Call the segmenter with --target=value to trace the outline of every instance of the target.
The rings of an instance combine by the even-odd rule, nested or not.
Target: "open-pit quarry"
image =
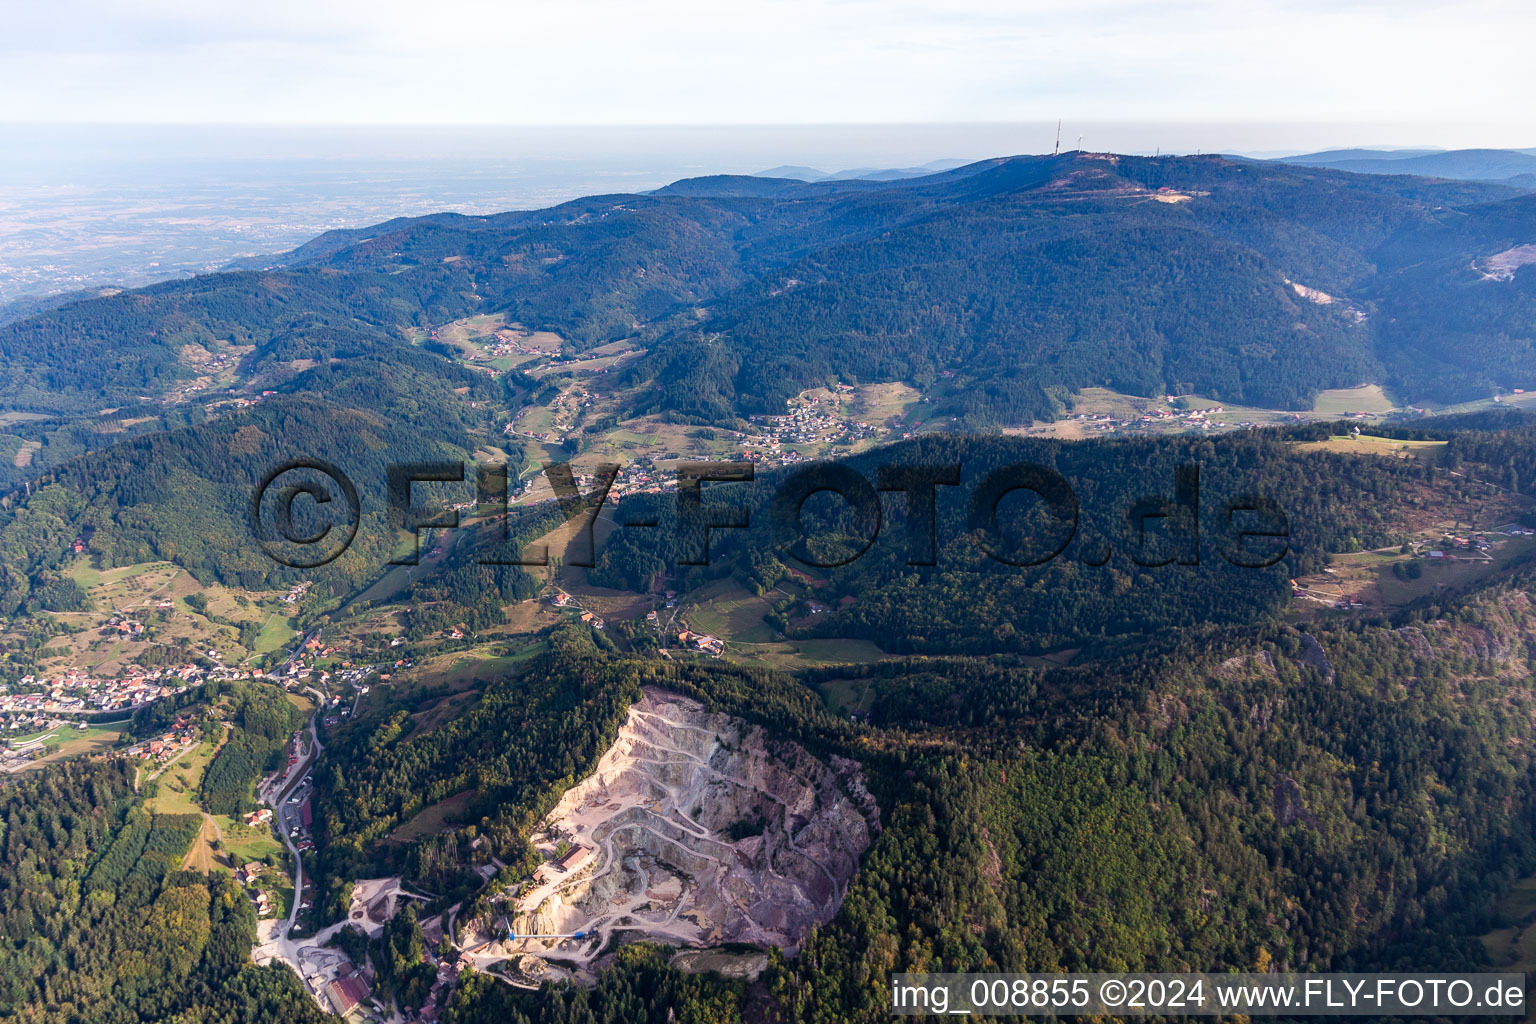
[[[762,729],[726,715],[708,713],[697,701],[647,688],[591,776],[565,793],[534,839],[546,861],[522,895],[507,897],[494,934],[471,936],[469,956],[482,971],[497,967],[514,982],[533,983],[555,977],[589,977],[592,962],[610,947],[610,941],[652,940],[695,949],[740,942],[795,950],[809,927],[832,918],[880,819],[855,762],[835,757],[829,766],[794,743],[771,739]]]

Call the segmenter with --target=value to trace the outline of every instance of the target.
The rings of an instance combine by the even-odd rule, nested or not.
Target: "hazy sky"
[[[1223,0],[911,1],[899,0],[300,0],[0,0],[0,121],[442,124],[757,124],[1067,120],[1069,126],[1109,121],[1354,123],[1380,126],[1380,138],[1353,138],[1360,143],[1536,146],[1536,4],[1528,0]],[[1311,141],[1276,137],[1274,149]]]

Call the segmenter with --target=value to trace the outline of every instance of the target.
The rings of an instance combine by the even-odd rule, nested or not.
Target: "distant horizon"
[[[942,160],[975,160],[1051,153],[1056,140],[1056,121],[854,122],[842,124],[431,124],[176,122],[0,121],[0,175],[14,168],[206,160],[260,163],[364,160],[431,163],[447,160],[570,160],[623,166],[675,167],[680,174],[751,173],[779,165],[802,165],[833,173],[857,167],[915,167]],[[1061,150],[1083,150],[1131,155],[1229,155],[1265,160],[1345,149],[1392,151],[1536,150],[1536,129],[1525,138],[1474,124],[1396,126],[1380,123],[1178,121],[1077,121],[1062,118]]]
[[[136,285],[219,269],[231,260],[285,251],[331,229],[363,227],[392,219],[438,213],[478,215],[551,207],[582,196],[646,192],[689,177],[751,175],[784,166],[811,168],[824,175],[1050,153],[1058,131],[1055,121],[824,126],[417,126],[0,124],[0,302],[91,287]],[[1197,152],[1260,160],[1344,148],[1435,150],[1514,147],[1360,143],[1356,139],[1392,137],[1382,125],[1075,122],[1062,119],[1062,150],[1075,150],[1080,136],[1087,151],[1172,156]],[[1423,138],[1436,133],[1404,128],[1398,138]]]

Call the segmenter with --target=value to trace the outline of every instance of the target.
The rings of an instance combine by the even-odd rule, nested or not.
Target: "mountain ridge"
[[[1148,396],[1174,387],[1268,408],[1308,408],[1319,389],[1387,382],[1411,399],[1457,401],[1536,383],[1536,299],[1525,270],[1496,283],[1475,269],[1495,254],[1536,241],[1536,199],[1516,188],[1487,183],[1369,175],[1269,161],[1072,153],[994,158],[911,178],[811,182],[734,175],[684,179],[650,193],[589,196],[547,209],[478,216],[439,214],[324,234],[292,251],[219,273],[66,304],[0,327],[0,405],[63,415],[186,389],[188,345],[238,356],[234,390],[281,379],[292,359],[349,358],[457,318],[487,312],[562,335],[573,352],[629,337],[650,351],[624,370],[641,406],[708,423],[781,408],[784,397],[815,384],[956,378],[952,414],[978,426],[1052,418],[1073,391],[1101,384]],[[1292,284],[1342,299],[1333,307],[1306,300]]]
[[[1379,152],[1357,149],[1332,151],[1281,158],[1279,162],[1299,165],[1328,167],[1358,173],[1381,174],[1401,174],[1469,180],[1503,181],[1536,173],[1536,153],[1527,150],[1473,149],[1442,151],[1401,151]]]

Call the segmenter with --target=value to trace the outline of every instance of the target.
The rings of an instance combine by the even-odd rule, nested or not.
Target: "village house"
[[[687,647],[707,653],[718,658],[723,654],[724,646],[723,640],[708,634],[702,634],[684,630],[677,635],[679,643]]]

